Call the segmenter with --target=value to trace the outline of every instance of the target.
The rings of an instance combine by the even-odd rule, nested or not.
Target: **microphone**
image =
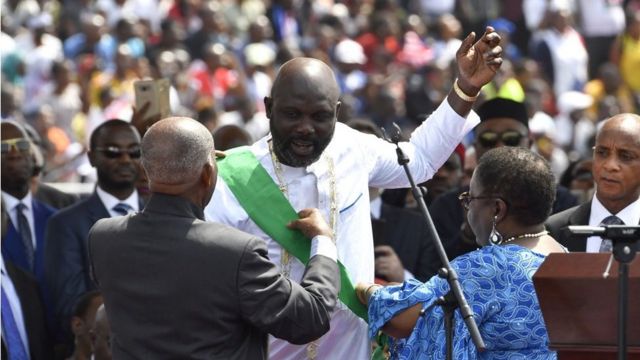
[[[631,240],[640,238],[640,225],[633,226],[621,225],[591,226],[578,226],[572,225],[565,228],[572,237],[583,238],[593,236],[599,236],[603,238],[619,240],[624,240],[626,239]]]

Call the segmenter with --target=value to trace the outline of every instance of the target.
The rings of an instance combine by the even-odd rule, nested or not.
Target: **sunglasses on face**
[[[482,146],[487,148],[491,148],[495,147],[500,140],[504,145],[514,147],[519,145],[524,136],[520,132],[513,130],[508,130],[501,133],[490,131],[486,131],[478,135],[478,141]]]
[[[10,152],[12,147],[19,152],[27,152],[30,148],[31,144],[30,141],[24,138],[12,138],[14,139],[1,140],[1,154],[5,154]]]
[[[106,147],[98,147],[94,149],[94,151],[101,152],[104,156],[108,158],[115,159],[121,157],[124,153],[128,154],[131,159],[137,159],[141,157],[141,152],[140,148],[122,149],[118,147],[114,146],[108,146]]]

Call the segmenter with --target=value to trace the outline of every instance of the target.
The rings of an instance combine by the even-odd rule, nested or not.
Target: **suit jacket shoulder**
[[[570,208],[553,215],[547,219],[545,225],[551,236],[571,251],[586,251],[586,241],[574,240],[562,229],[570,225],[588,225],[589,221],[591,205],[591,200],[589,202]]]
[[[36,191],[34,197],[40,201],[48,205],[57,209],[61,209],[69,206],[73,204],[78,200],[77,196],[59,190],[51,186],[44,183],[39,183]]]

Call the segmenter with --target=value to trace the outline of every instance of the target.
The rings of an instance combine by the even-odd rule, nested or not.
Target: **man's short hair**
[[[121,126],[125,126],[129,127],[137,132],[135,128],[131,123],[118,119],[112,119],[104,122],[95,128],[92,134],[91,132],[89,145],[91,150],[94,150],[96,145],[97,140],[100,134],[104,129]]]
[[[142,164],[150,181],[158,182],[164,184],[182,184],[190,181],[199,176],[204,165],[213,161],[214,142],[211,133],[201,124],[194,120],[195,124],[202,127],[202,131],[175,131],[171,133],[171,140],[167,144],[167,135],[154,132],[152,126],[146,133],[142,141]]]
[[[93,300],[101,296],[101,291],[94,290],[85,293],[78,299],[74,306],[72,310],[72,316],[82,318],[86,316],[90,306]]]
[[[517,222],[523,225],[533,225],[543,223],[551,213],[556,191],[555,178],[548,163],[544,158],[528,149],[517,147],[500,147],[488,151],[480,159],[474,173],[483,188],[485,194],[490,194],[501,198],[508,204],[508,212],[512,213]]]

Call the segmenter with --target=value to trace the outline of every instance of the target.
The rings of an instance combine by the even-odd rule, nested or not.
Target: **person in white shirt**
[[[329,219],[335,233],[339,260],[344,266],[351,282],[373,281],[374,272],[374,255],[370,219],[369,186],[383,188],[408,186],[406,175],[397,162],[395,146],[371,135],[363,134],[335,120],[340,107],[339,89],[332,70],[321,61],[308,58],[295,58],[282,66],[274,82],[270,97],[264,98],[272,133],[248,148],[274,182],[278,185],[295,210],[311,207],[319,208],[325,218]],[[411,160],[409,165],[418,183],[429,179],[447,159],[465,134],[479,122],[477,115],[470,112],[479,89],[493,78],[502,61],[499,36],[491,27],[475,44],[475,34],[470,34],[463,42],[456,56],[459,76],[446,101],[413,133],[410,141],[400,144]],[[270,359],[367,359],[370,355],[370,343],[367,337],[367,324],[341,302],[334,312],[329,333],[313,343],[297,346],[272,337],[269,345]],[[300,280],[305,266],[292,256],[255,224],[232,193],[227,183],[220,178],[213,200],[205,211],[206,219],[228,224],[267,240],[269,256],[294,281]],[[264,204],[264,211],[270,211],[269,204]]]
[[[611,225],[640,225],[640,115],[624,113],[605,120],[596,137],[596,141],[593,152],[593,163],[592,172],[596,187],[596,191],[591,201],[551,216],[548,220],[546,225],[552,236],[558,240],[571,251],[602,252],[611,252],[611,244],[609,240],[604,240],[599,237],[589,237],[586,241],[572,238],[561,229],[570,225],[588,225],[592,226]]]

